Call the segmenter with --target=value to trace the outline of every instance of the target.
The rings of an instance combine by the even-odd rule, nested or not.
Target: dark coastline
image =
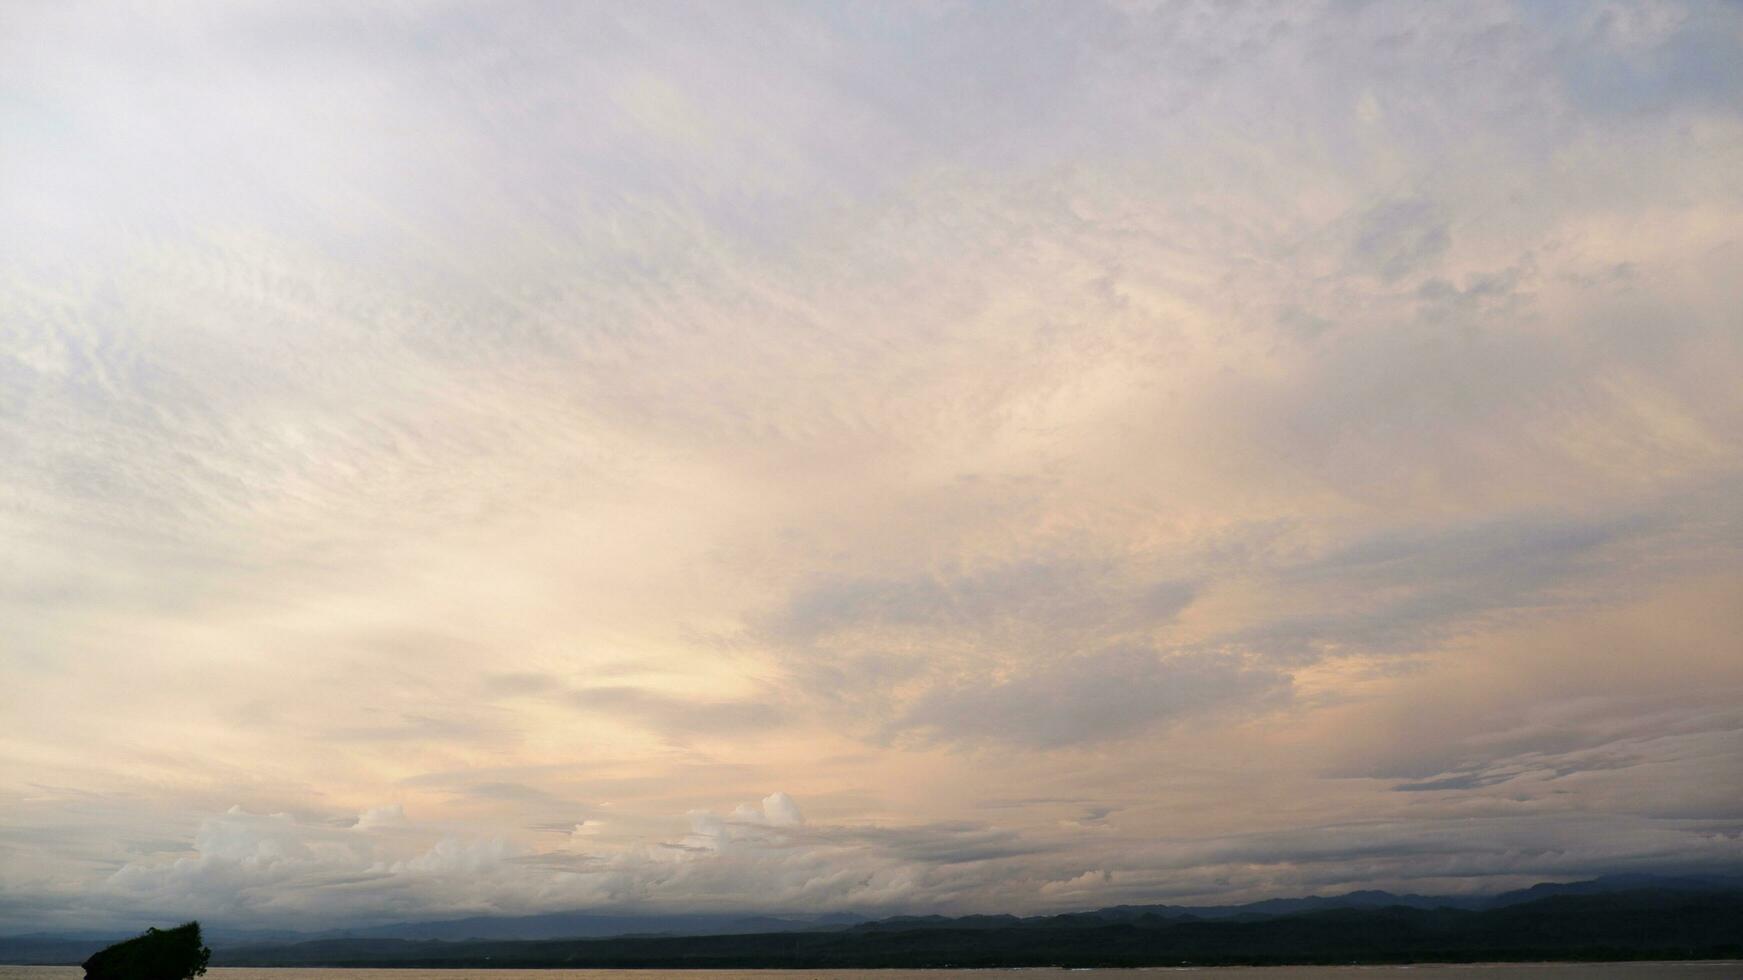
[[[1093,913],[1022,920],[988,917],[926,922],[883,921],[841,930],[722,936],[621,937],[612,939],[469,942],[349,939],[227,948],[214,954],[212,966],[287,967],[724,969],[994,967],[1094,967],[1724,960],[1743,959],[1743,891],[1692,893],[1646,890],[1605,895],[1557,896],[1491,910],[1388,908],[1339,909],[1230,920],[1138,913],[1114,922]]]

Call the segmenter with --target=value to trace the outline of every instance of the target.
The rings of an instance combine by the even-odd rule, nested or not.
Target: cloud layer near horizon
[[[79,3],[13,7],[0,33],[0,929],[134,925],[153,915],[292,927],[552,908],[1015,911],[1354,888],[1482,889],[1611,870],[1743,867],[1743,174],[1743,14],[1732,4],[1193,5],[349,4],[191,2],[152,16]]]

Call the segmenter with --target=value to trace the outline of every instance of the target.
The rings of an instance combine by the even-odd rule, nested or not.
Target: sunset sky
[[[1143,902],[1229,901],[1364,888],[1467,893],[1623,871],[1743,871],[1743,7],[1733,3],[882,3],[196,2],[150,5],[22,0],[0,6],[0,931],[138,927],[178,919],[301,929],[459,915],[552,911],[1039,912]]]

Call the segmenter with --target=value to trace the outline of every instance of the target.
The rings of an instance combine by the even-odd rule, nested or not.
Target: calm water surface
[[[1018,975],[1024,980],[1079,980],[1094,975],[1130,978],[1137,974],[1207,974],[1219,980],[1344,980],[1351,977],[1366,980],[1549,980],[1718,980],[1743,977],[1743,961],[1675,963],[1417,965],[1413,966],[1148,968],[1137,970],[1069,970],[1053,969],[983,970],[563,970],[305,969],[214,968],[207,973],[208,980],[494,980],[647,980],[667,976],[695,980],[936,980],[955,978],[994,980]],[[79,967],[0,966],[0,980],[82,980]]]

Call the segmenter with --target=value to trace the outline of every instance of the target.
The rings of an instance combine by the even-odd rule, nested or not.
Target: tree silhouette
[[[83,963],[86,980],[185,980],[205,974],[211,951],[202,942],[199,922],[195,921],[167,930],[149,928],[144,934],[100,950]]]

